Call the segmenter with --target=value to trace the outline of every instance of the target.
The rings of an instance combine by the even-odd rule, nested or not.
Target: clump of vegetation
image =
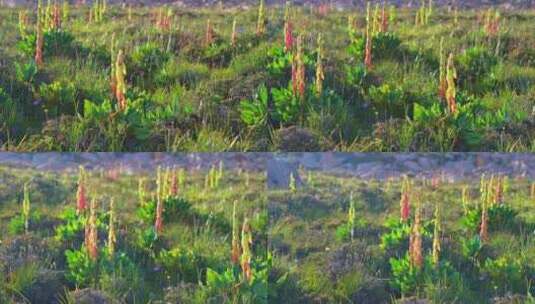
[[[452,181],[437,176],[430,178],[395,177],[384,180],[358,178],[339,174],[315,171],[313,183],[296,189],[271,190],[269,195],[272,218],[271,237],[275,260],[270,283],[274,286],[274,298],[287,297],[303,303],[312,298],[327,302],[376,303],[389,303],[400,301],[443,303],[455,302],[486,303],[511,299],[529,303],[533,294],[533,252],[534,207],[530,204],[532,181],[519,177],[510,180],[507,176],[483,175],[480,182],[468,179]],[[286,288],[277,285],[281,280]]]
[[[263,173],[229,167],[220,162],[207,170],[194,171],[184,167],[157,168],[156,173],[135,170],[126,173],[117,167],[98,170],[81,167],[77,174],[70,171],[39,171],[35,169],[0,167],[0,173],[12,187],[2,187],[1,194],[4,201],[0,212],[7,215],[0,223],[1,240],[0,247],[0,293],[3,303],[65,299],[78,299],[78,292],[91,293],[117,302],[132,303],[158,301],[178,301],[182,303],[232,302],[241,303],[267,303],[267,277],[271,266],[267,251],[267,239],[263,187]],[[214,181],[211,187],[204,187],[205,175]],[[18,187],[23,184],[22,196]],[[187,291],[179,291],[187,285]],[[66,203],[57,204],[58,199]]]
[[[534,42],[528,33],[532,22],[532,12],[518,10],[476,9],[475,13],[457,8],[449,10],[424,0],[419,7],[408,9],[368,4],[366,10],[331,10],[324,4],[307,11],[288,3],[284,6],[270,6],[261,1],[247,10],[215,7],[205,10],[194,8],[149,7],[109,5],[99,0],[88,6],[69,7],[68,1],[40,3],[35,13],[22,7],[0,9],[4,22],[0,31],[5,47],[2,54],[6,63],[0,74],[0,145],[3,149],[29,151],[217,151],[328,150],[357,151],[534,151],[532,98],[534,54],[528,46]],[[340,20],[346,19],[349,25],[340,27]]]

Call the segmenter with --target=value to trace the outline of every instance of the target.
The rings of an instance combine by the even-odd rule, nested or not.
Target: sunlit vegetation
[[[31,169],[0,168],[0,289],[0,303],[267,303],[268,292],[267,279],[270,266],[270,258],[267,253],[267,218],[264,191],[265,174],[261,172],[227,167],[221,163],[212,165],[211,170],[171,167],[159,167],[153,172],[131,172],[120,167],[103,170],[80,169],[76,171],[42,171]]]
[[[403,177],[384,180],[367,180],[313,171],[305,174],[304,185],[294,190],[273,190],[269,192],[270,237],[273,254],[273,268],[269,283],[270,289],[277,301],[293,299],[287,303],[533,303],[535,291],[535,209],[534,182],[522,177],[509,178],[505,176],[488,174],[472,180],[461,179],[454,181],[439,174],[428,179]]]
[[[63,2],[39,2],[38,8],[0,8],[0,145],[3,149],[33,151],[223,151],[322,150],[329,149],[362,151],[534,151],[534,125],[535,63],[532,11],[488,9],[467,10],[455,7],[451,10],[433,5],[433,1],[422,1],[422,6],[411,9],[371,3],[365,9],[337,11],[326,5],[309,8],[291,5],[269,6],[262,1],[248,9],[214,7],[206,9],[194,8],[121,6],[111,5],[102,0],[86,6],[76,6]]]

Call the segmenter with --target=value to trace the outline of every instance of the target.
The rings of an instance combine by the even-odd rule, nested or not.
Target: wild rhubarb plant
[[[402,183],[401,196],[400,203],[400,207],[401,221],[403,222],[407,222],[409,218],[410,214],[410,200],[411,184],[409,179],[406,175],[403,179]]]
[[[231,262],[235,265],[239,265],[240,263],[241,250],[240,247],[239,226],[237,219],[236,210],[237,201],[234,201],[233,205],[232,224],[232,235],[231,256]]]
[[[266,27],[266,23],[267,21],[265,15],[265,7],[264,0],[260,0],[260,2],[258,12],[258,17],[256,30],[256,34],[259,36],[263,35],[265,33]]]
[[[354,237],[355,229],[355,222],[356,216],[355,205],[353,196],[353,192],[351,192],[350,196],[348,214],[348,228],[349,226],[351,240],[353,241]]]
[[[380,30],[379,8],[379,4],[377,2],[374,7],[373,13],[372,16],[372,26],[371,35],[372,37],[376,35]]]
[[[162,200],[167,200],[170,196],[170,184],[171,180],[170,178],[171,174],[169,166],[168,168],[167,166],[163,172],[163,175],[161,176],[162,180],[161,182],[162,186],[162,191],[161,189],[162,196]]]
[[[233,48],[236,47],[237,43],[237,31],[236,26],[237,28],[237,21],[235,17],[233,20],[232,28],[231,41],[231,45]]]
[[[385,3],[383,3],[381,14],[381,32],[384,33],[388,32],[388,27],[389,23],[388,13],[386,12]]]
[[[161,167],[158,167],[157,172],[157,188],[156,197],[157,203],[156,207],[155,216],[154,230],[157,236],[161,235],[163,231],[163,186],[164,182],[161,170]]]
[[[489,201],[485,200],[482,202],[480,226],[479,235],[479,236],[482,243],[486,242],[489,240],[488,229],[488,202]]]
[[[428,6],[425,15],[425,24],[428,24],[429,22],[429,20],[433,12],[433,0],[428,0]]]
[[[63,2],[62,11],[62,19],[66,22],[67,22],[69,17],[70,11],[69,2],[68,0],[64,0]]]
[[[316,70],[315,87],[315,92],[317,97],[321,96],[323,92],[323,82],[325,78],[323,64],[323,43],[321,34],[318,35],[317,44],[318,45],[317,52]]]
[[[86,175],[85,170],[83,166],[79,166],[78,186],[77,191],[77,198],[76,211],[78,215],[83,214],[85,211],[87,206],[86,189]]]
[[[36,17],[37,20],[42,19],[44,15],[44,11],[43,7],[42,0],[37,0]]]
[[[89,217],[87,218],[85,230],[85,246],[89,257],[94,263],[98,258],[98,233],[96,211],[96,199],[92,197],[89,209]]]
[[[498,10],[495,10],[495,12],[490,8],[489,8],[485,16],[484,30],[488,37],[489,36],[495,36],[499,33],[500,25],[500,14]]]
[[[349,15],[347,21],[347,32],[349,35],[350,40],[353,41],[356,39],[357,35],[357,29],[356,20],[355,16],[351,15]]]
[[[446,58],[444,52],[444,40],[442,37],[440,41],[439,56],[439,86],[438,93],[439,97],[445,100],[446,96],[446,92],[448,84],[447,85],[446,74],[447,65]]]
[[[116,68],[116,52],[115,47],[116,49],[116,44],[115,33],[113,33],[111,38],[110,47],[110,51],[111,57],[110,55],[111,60],[110,65],[110,88],[112,96],[116,96],[117,92]]]
[[[388,19],[388,23],[392,25],[394,25],[395,24],[397,20],[397,16],[396,7],[395,5],[391,5],[389,6]]]
[[[372,63],[372,35],[370,21],[371,23],[371,14],[369,1],[367,5],[366,26],[366,37],[365,52],[364,63],[367,69],[371,70],[373,66]]]
[[[253,242],[252,236],[252,232],[251,227],[247,218],[245,218],[242,226],[241,239],[241,251],[242,249],[241,258],[241,266],[244,277],[249,283],[252,278],[251,262],[252,258],[252,251],[251,247]]]
[[[102,21],[107,8],[107,5],[106,0],[95,0],[93,3],[93,8],[91,12],[90,10],[90,16],[92,16],[92,21],[96,22],[100,22]]]
[[[434,230],[433,237],[432,258],[433,263],[435,266],[438,265],[440,257],[441,245],[441,212],[440,203],[436,203],[435,209]]]
[[[426,3],[425,0],[421,0],[421,4],[419,9],[417,11],[415,17],[415,25],[418,26],[426,25],[428,22],[432,4],[431,0],[429,2],[430,8],[426,7]]]
[[[23,195],[22,210],[22,214],[24,221],[24,229],[25,233],[29,233],[30,210],[30,198],[29,187],[29,183],[25,183],[23,189]]]
[[[155,25],[159,30],[164,31],[169,31],[171,28],[171,24],[172,20],[173,12],[171,8],[168,8],[166,11],[162,6],[158,11],[157,17],[155,21]]]
[[[36,37],[35,58],[35,62],[38,68],[43,66],[43,47],[44,43],[43,28],[43,22],[39,13],[36,28]]]
[[[292,51],[293,49],[294,42],[293,33],[293,25],[291,20],[290,19],[289,12],[286,12],[285,16],[284,33],[284,51],[288,53]]]
[[[51,24],[52,24],[52,4],[51,0],[47,0],[47,4],[44,11],[44,24],[45,30],[47,30],[49,29]]]
[[[210,19],[207,20],[205,36],[205,40],[204,42],[206,47],[207,47],[211,46],[214,42],[214,30]]]
[[[119,50],[116,60],[115,65],[115,78],[116,84],[115,95],[119,106],[119,110],[124,111],[126,108],[126,98],[125,96],[127,88],[125,78],[127,74],[125,60],[123,51]]]
[[[117,241],[115,226],[115,203],[113,198],[111,198],[110,202],[109,219],[108,232],[107,251],[110,258],[114,256],[116,243]]]
[[[145,178],[141,177],[138,180],[138,198],[140,206],[143,206],[145,203],[147,198],[147,194],[145,186]]]
[[[450,113],[454,114],[457,113],[456,96],[456,85],[457,73],[454,64],[454,58],[452,53],[450,53],[447,63],[446,68],[446,84],[447,82],[446,97],[447,105]]]
[[[27,27],[29,23],[29,21],[28,14],[26,10],[20,10],[18,16],[18,24],[19,32],[21,37],[24,38],[27,36]]]
[[[412,226],[411,233],[409,240],[409,253],[410,259],[412,266],[421,269],[423,265],[423,255],[421,227],[421,202],[419,198],[417,198],[415,212],[414,221]]]
[[[293,172],[291,172],[289,178],[289,189],[292,193],[296,193],[297,189],[296,184],[296,180],[293,174]]]
[[[52,29],[60,29],[61,27],[61,22],[62,24],[61,18],[62,16],[59,4],[56,1],[53,6],[52,13],[52,15],[49,28]]]
[[[303,48],[302,37],[300,34],[297,38],[297,45],[296,52],[292,60],[292,84],[293,94],[298,97],[303,101],[305,93],[305,72],[304,53]]]
[[[462,187],[461,194],[461,202],[463,207],[464,215],[466,216],[468,213],[469,208],[468,207],[470,200],[468,188],[466,185]]]
[[[212,188],[217,188],[219,185],[220,179],[222,178],[223,174],[222,168],[222,164],[220,162],[220,170],[216,169],[216,168],[213,164],[210,168],[210,169],[205,177],[205,188],[209,189]]]

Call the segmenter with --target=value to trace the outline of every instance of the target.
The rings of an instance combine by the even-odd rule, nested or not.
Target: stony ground
[[[303,167],[307,169],[324,171],[336,174],[349,175],[362,178],[386,179],[392,177],[399,177],[405,174],[417,177],[429,177],[439,174],[453,180],[478,178],[483,173],[535,178],[535,155],[529,154],[481,153],[409,153],[378,154],[370,153],[362,154],[340,153],[294,153],[292,154],[278,154],[268,162],[268,182],[271,188],[280,185],[286,186],[290,171],[296,172],[298,167]]]

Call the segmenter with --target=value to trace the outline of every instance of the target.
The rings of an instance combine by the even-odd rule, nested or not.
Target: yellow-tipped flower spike
[[[438,265],[439,261],[440,254],[441,248],[441,215],[440,204],[436,202],[435,211],[435,219],[434,228],[432,256],[434,265]]]
[[[109,257],[112,258],[115,252],[115,245],[117,241],[116,237],[115,226],[115,207],[114,200],[115,199],[111,198],[110,203],[109,219],[108,238],[107,248]]]
[[[245,218],[242,226],[241,245],[242,249],[241,262],[242,271],[246,280],[250,282],[252,278],[251,259],[252,261],[252,251],[251,246],[253,242],[252,236],[252,232],[247,218]]]
[[[264,0],[260,0],[259,8],[258,13],[258,18],[256,32],[257,35],[263,35],[265,32],[266,21],[265,16],[265,11]]]
[[[125,97],[127,86],[126,88],[126,83],[125,78],[127,74],[126,67],[124,60],[124,55],[122,50],[119,50],[116,61],[115,66],[115,79],[117,84],[116,89],[116,96],[119,106],[119,110],[126,110],[126,97]]]
[[[170,196],[170,183],[169,185],[170,177],[170,171],[169,167],[166,167],[163,173],[162,178],[162,188],[163,186],[162,193],[162,199],[165,200]]]
[[[305,87],[306,81],[305,77],[306,69],[304,61],[304,54],[302,38],[300,34],[297,39],[297,45],[296,52],[293,58],[292,63],[292,81],[293,93],[303,101],[305,96]]]
[[[237,29],[236,31],[237,22],[236,18],[234,18],[232,28],[231,41],[231,45],[232,47],[236,47],[237,41]]]
[[[157,201],[155,219],[155,223],[154,225],[155,231],[158,237],[163,231],[163,202],[161,196],[157,195]]]
[[[110,64],[110,86],[111,92],[113,96],[116,96],[117,85],[116,74],[116,69],[115,65],[116,59],[116,54],[115,50],[116,46],[115,33],[112,33],[112,36],[110,46],[111,61]]]
[[[238,265],[240,262],[240,257],[241,253],[240,246],[239,231],[239,227],[237,219],[236,210],[237,201],[234,201],[233,205],[232,226],[232,239],[231,256],[231,260],[233,264]]]
[[[143,206],[145,203],[146,198],[145,183],[145,179],[143,178],[139,178],[138,181],[138,197],[140,206]]]
[[[36,28],[37,26],[36,40],[35,61],[37,67],[42,67],[43,65],[43,47],[44,43],[43,30],[43,22],[41,18],[40,17],[37,21]]]
[[[468,205],[470,198],[469,200],[469,195],[467,186],[463,186],[461,194],[461,200],[463,208],[464,213],[465,217],[468,213]]]
[[[401,193],[400,206],[400,215],[401,221],[406,222],[408,221],[410,214],[410,181],[407,176],[403,177]]]
[[[371,33],[372,37],[376,35],[378,32],[380,27],[379,18],[379,5],[377,2],[374,8],[372,20],[372,28]]]
[[[420,269],[423,265],[422,240],[421,231],[421,202],[419,196],[416,201],[415,215],[410,238],[409,243],[409,253],[412,265],[415,267]]]
[[[83,166],[79,166],[78,186],[77,193],[77,198],[76,211],[78,215],[79,215],[85,211],[87,203],[86,194],[86,177],[85,170]]]
[[[486,243],[487,242],[489,238],[488,233],[488,204],[487,202],[483,202],[482,208],[480,229],[479,233],[480,239],[482,243]]]
[[[23,191],[22,213],[24,219],[24,223],[25,233],[28,233],[29,229],[30,211],[30,199],[29,188],[29,184],[28,182],[24,184]]]
[[[157,185],[156,193],[156,197],[161,199],[163,191],[162,176],[162,172],[161,166],[158,166],[157,168],[156,181],[156,187]]]
[[[205,37],[205,46],[207,47],[212,45],[214,41],[214,33],[211,21],[209,18],[207,21]]]
[[[456,70],[454,66],[454,58],[452,53],[450,53],[447,63],[446,72],[446,81],[447,85],[446,94],[446,99],[450,113],[454,114],[457,113],[456,98],[456,84],[457,74]]]
[[[367,69],[370,70],[372,69],[372,41],[371,24],[370,26],[371,18],[370,4],[368,1],[367,5],[366,26],[366,35],[365,54],[364,63]]]
[[[295,176],[294,178],[293,172],[291,172],[289,178],[289,188],[291,192],[295,193],[296,191],[297,190]]]
[[[64,0],[63,2],[62,11],[62,17],[65,22],[69,21],[68,20],[70,11],[69,2],[68,0]]]
[[[26,10],[21,10],[20,12],[19,10],[18,21],[19,32],[21,36],[22,37],[26,37],[27,33],[28,16]]]
[[[439,61],[439,85],[438,94],[440,98],[446,98],[447,83],[446,78],[446,68],[447,70],[446,58],[444,54],[444,48],[443,46],[444,42],[444,38],[441,38],[440,43],[439,55],[440,60]]]
[[[356,214],[354,200],[353,196],[353,192],[351,192],[350,195],[349,205],[348,214],[348,225],[350,229],[350,233],[351,239],[352,241],[354,239],[355,223]]]
[[[96,221],[97,221],[96,216],[96,198],[92,198],[90,205],[90,214],[87,220],[86,224],[85,243],[88,255],[93,262],[97,260],[98,256],[98,233]]]
[[[321,96],[323,92],[323,83],[325,76],[324,77],[323,58],[323,51],[322,47],[323,43],[321,34],[318,34],[317,44],[318,44],[317,54],[316,71],[315,87],[316,95],[317,97],[321,97]]]
[[[428,3],[428,7],[426,11],[425,24],[428,24],[433,11],[433,0],[429,0]]]
[[[52,5],[51,0],[47,0],[47,6],[46,4],[44,24],[46,30],[50,29],[51,25],[52,17],[51,19],[52,13]]]

